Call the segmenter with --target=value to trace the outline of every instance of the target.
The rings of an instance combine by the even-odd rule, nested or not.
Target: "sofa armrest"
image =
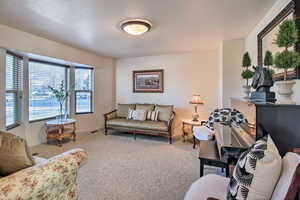
[[[171,127],[175,116],[175,112],[173,110],[173,112],[168,122],[167,121],[168,129],[169,130],[171,130]]]
[[[104,114],[104,117],[105,121],[112,119],[117,117],[117,110],[114,110],[110,112]]]
[[[87,155],[85,151],[81,149],[74,149],[44,161],[33,166],[19,171],[15,173],[0,179],[0,199],[12,200],[19,199],[77,199],[78,195],[77,192],[76,183],[77,171],[82,165],[86,163],[87,159]]]

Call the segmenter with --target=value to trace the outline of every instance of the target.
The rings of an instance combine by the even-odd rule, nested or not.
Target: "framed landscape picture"
[[[136,93],[163,93],[164,88],[163,86],[164,82],[163,77],[164,71],[162,70],[145,70],[143,71],[133,71],[133,92]]]

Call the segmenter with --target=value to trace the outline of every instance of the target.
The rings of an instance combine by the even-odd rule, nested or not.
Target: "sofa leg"
[[[134,138],[135,141],[136,139],[136,134],[137,133],[133,132]]]
[[[169,144],[172,144],[172,136],[170,136],[169,139]]]
[[[104,130],[105,132],[105,134],[106,136],[108,131],[106,127]]]

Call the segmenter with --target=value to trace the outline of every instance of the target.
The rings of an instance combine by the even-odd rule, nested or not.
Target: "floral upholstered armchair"
[[[87,161],[87,155],[85,151],[81,149],[74,149],[49,159],[46,159],[35,157],[36,164],[34,166],[24,169],[5,177],[0,178],[0,199],[11,200],[59,200],[73,200],[78,199],[78,196],[76,180],[78,169]]]

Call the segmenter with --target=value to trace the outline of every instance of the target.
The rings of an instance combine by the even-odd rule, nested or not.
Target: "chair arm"
[[[117,117],[117,110],[116,109],[112,111],[104,114],[104,117],[105,121],[112,119]]]
[[[81,149],[74,149],[69,151],[44,161],[45,162],[40,163],[0,179],[0,199],[12,200],[19,199],[68,199],[75,200],[78,196],[77,192],[76,183],[77,171],[82,165],[86,163],[87,159],[87,155],[85,151]]]
[[[207,121],[204,121],[204,120],[200,122],[201,126],[205,126],[207,123]]]

